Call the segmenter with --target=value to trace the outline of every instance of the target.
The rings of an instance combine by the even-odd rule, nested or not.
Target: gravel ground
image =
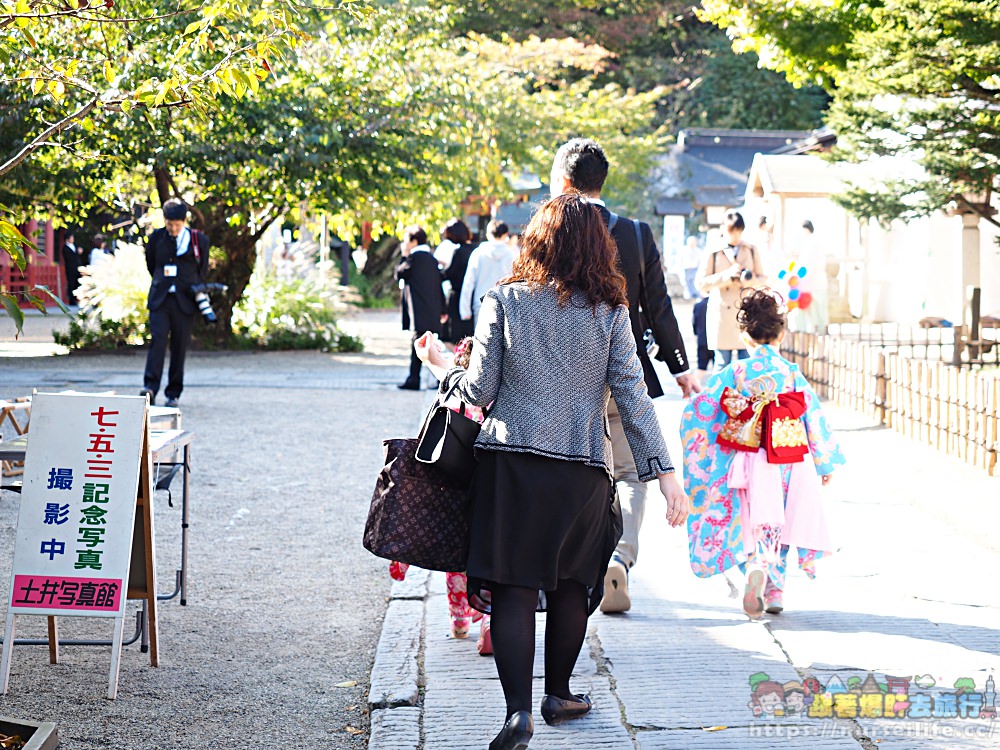
[[[106,701],[110,648],[64,646],[60,665],[49,665],[45,647],[16,646],[8,695],[0,697],[0,714],[56,722],[64,750],[92,748],[365,748],[369,724],[364,697],[390,584],[384,565],[361,547],[361,535],[375,477],[382,464],[381,439],[411,431],[425,396],[396,390],[392,385],[403,377],[409,336],[398,330],[398,312],[361,315],[344,326],[369,340],[368,354],[333,355],[310,352],[261,354],[194,354],[189,357],[182,426],[194,432],[188,605],[182,608],[176,599],[159,603],[160,666],[152,669],[137,643],[124,648],[117,701]],[[50,341],[51,319],[29,318],[23,341],[12,344],[8,336],[0,363],[0,399],[28,394],[31,388],[138,391],[145,354],[32,357]],[[158,590],[171,592],[179,559],[180,508],[172,509],[164,493],[157,493],[155,513]],[[18,496],[5,491],[0,502],[0,593],[7,598]],[[61,618],[62,637],[110,637],[110,623],[97,619]],[[44,617],[18,620],[18,636],[44,635]]]

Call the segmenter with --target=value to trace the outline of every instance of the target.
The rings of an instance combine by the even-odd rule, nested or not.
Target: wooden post
[[[992,394],[990,406],[991,421],[991,425],[988,431],[988,448],[990,452],[988,469],[991,476],[995,476],[997,472],[998,456],[998,451],[1000,451],[1000,378],[994,378],[992,384]]]
[[[888,411],[887,410],[887,401],[888,395],[886,365],[886,356],[883,350],[879,350],[877,355],[876,376],[876,412],[881,424],[887,424]]]

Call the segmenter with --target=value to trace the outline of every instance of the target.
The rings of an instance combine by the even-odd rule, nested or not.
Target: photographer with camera
[[[742,239],[745,225],[742,215],[735,211],[729,211],[722,227],[727,242],[725,246],[704,255],[695,278],[695,286],[708,297],[706,320],[707,348],[715,351],[715,369],[721,369],[731,363],[734,351],[740,359],[748,358],[748,353],[737,321],[742,289],[765,286],[767,281],[758,250]]]
[[[167,406],[176,407],[183,388],[184,361],[199,303],[207,307],[206,320],[214,318],[203,284],[208,267],[210,241],[205,233],[187,228],[187,207],[180,199],[172,198],[164,202],[162,209],[166,227],[155,230],[150,236],[145,247],[146,264],[152,279],[147,302],[151,340],[144,375],[144,386],[139,395],[148,395],[153,405],[160,385],[169,337],[170,361],[167,385],[164,392]]]

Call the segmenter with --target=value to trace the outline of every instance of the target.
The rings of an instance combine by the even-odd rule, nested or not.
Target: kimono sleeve
[[[796,369],[794,375],[794,389],[805,393],[806,403],[806,411],[802,418],[805,425],[810,451],[818,474],[822,476],[831,474],[837,466],[845,463],[846,461],[826,419],[822,412],[819,398],[801,372]]]

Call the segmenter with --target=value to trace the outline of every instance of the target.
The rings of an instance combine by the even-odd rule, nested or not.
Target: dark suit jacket
[[[448,327],[451,340],[456,343],[466,336],[472,335],[474,326],[472,321],[462,321],[459,312],[459,300],[470,257],[477,245],[473,243],[461,244],[455,251],[448,267],[443,273],[444,278],[450,282],[452,288],[448,298],[446,311],[449,316]]]
[[[208,262],[210,242],[208,236],[197,230],[191,229],[191,240],[187,252],[180,256],[176,255],[177,245],[176,238],[170,236],[164,227],[154,231],[147,241],[145,249],[146,264],[152,279],[146,307],[151,310],[157,310],[166,300],[171,286],[176,288],[176,299],[181,310],[192,315],[198,310],[190,286],[203,282],[208,270]],[[177,277],[165,277],[163,268],[167,265],[174,265],[178,267]],[[197,241],[197,253],[195,246]]]
[[[405,258],[395,267],[394,277],[405,282],[402,301],[403,305],[404,329],[408,327],[406,323],[417,333],[428,331],[440,333],[440,317],[445,311],[445,301],[442,286],[442,276],[436,260],[430,252],[419,251],[411,254]]]
[[[640,222],[641,244],[638,240],[632,219],[620,216],[611,233],[617,244],[621,269],[626,278],[630,320],[649,395],[653,398],[663,395],[663,390],[646,351],[642,336],[646,328],[651,328],[659,347],[657,358],[665,362],[672,374],[682,374],[690,369],[682,337],[666,287],[660,255],[650,226]],[[640,295],[639,268],[641,262],[645,288]],[[607,224],[610,219],[610,212],[601,206],[601,214]]]

